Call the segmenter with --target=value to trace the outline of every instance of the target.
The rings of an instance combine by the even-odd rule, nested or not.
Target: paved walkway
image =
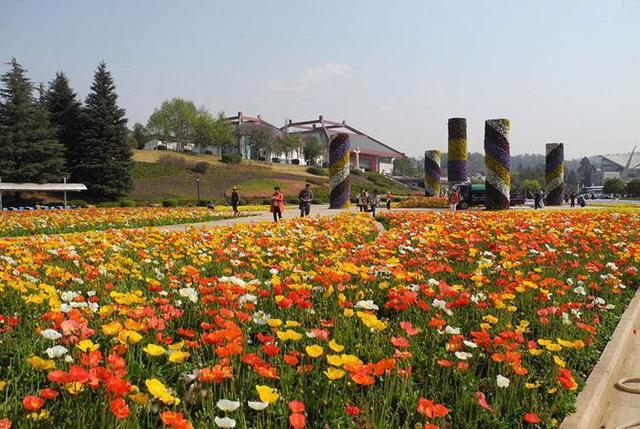
[[[184,230],[190,228],[206,229],[211,227],[218,226],[241,224],[263,222],[268,221],[273,223],[273,215],[266,210],[260,212],[256,212],[256,215],[204,222],[187,224],[182,224],[163,226],[157,227],[166,230],[174,231]],[[325,205],[312,205],[310,216],[334,216],[340,213],[349,212],[358,212],[358,207],[353,207],[346,209],[330,209]],[[297,207],[288,207],[283,214],[283,219],[291,219],[299,217],[300,213]],[[377,214],[387,210],[378,209]]]

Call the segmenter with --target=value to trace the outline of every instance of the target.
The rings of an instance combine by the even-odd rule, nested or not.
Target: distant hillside
[[[274,185],[281,186],[286,198],[295,198],[306,183],[311,183],[318,202],[328,202],[329,186],[328,176],[309,174],[306,166],[283,164],[268,164],[261,162],[244,160],[239,164],[223,164],[213,155],[190,155],[161,151],[134,151],[134,166],[133,170],[134,190],[128,197],[140,203],[159,201],[165,199],[196,200],[196,178],[200,178],[200,189],[201,199],[212,199],[220,201],[229,196],[233,186],[238,186],[241,197],[249,201],[261,202],[272,194]],[[376,189],[380,192],[391,190],[395,195],[408,195],[413,191],[406,186],[375,173],[366,173],[362,175],[351,175],[353,194],[361,189],[372,190]],[[196,173],[198,169],[204,173]]]

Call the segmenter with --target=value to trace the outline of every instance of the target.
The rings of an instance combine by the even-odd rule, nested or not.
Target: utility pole
[[[67,207],[67,194],[66,187],[67,179],[65,175],[63,178],[63,183],[65,184],[64,191],[64,208],[66,211]]]
[[[2,198],[3,193],[1,189],[0,191],[0,211],[4,210],[3,209],[3,205]],[[2,179],[0,176],[0,183],[2,183]]]

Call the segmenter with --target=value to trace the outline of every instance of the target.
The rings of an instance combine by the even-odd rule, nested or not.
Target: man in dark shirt
[[[310,188],[310,184],[307,183],[304,188],[300,192],[298,196],[299,200],[300,213],[300,217],[304,217],[310,215],[311,203],[313,199],[313,194]]]
[[[233,211],[234,217],[237,217],[239,214],[238,206],[239,202],[239,194],[236,187],[234,185],[233,190],[231,196],[231,203]]]

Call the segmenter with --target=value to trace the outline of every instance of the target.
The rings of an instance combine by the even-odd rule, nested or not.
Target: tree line
[[[133,185],[130,172],[132,164],[124,109],[118,107],[114,81],[104,62],[99,63],[94,75],[94,79],[84,103],[79,102],[77,95],[70,86],[68,77],[61,71],[46,85],[41,84],[36,87],[27,76],[27,71],[14,58],[9,64],[9,69],[0,79],[0,178],[5,182],[60,183],[65,178],[72,182],[84,183],[93,197],[101,198],[114,198],[125,194],[131,190]]]
[[[197,108],[192,101],[178,98],[165,101],[153,111],[145,126],[135,123],[133,135],[134,144],[140,149],[144,148],[145,143],[154,137],[167,142],[175,142],[178,151],[183,151],[191,144],[196,151],[202,152],[215,147],[220,154],[231,153],[237,154],[237,134],[235,128],[225,117],[224,112],[220,112],[215,118],[205,107]],[[263,153],[265,161],[272,162],[273,158],[284,154],[288,161],[291,154],[299,158],[303,156],[308,163],[314,163],[323,151],[323,147],[317,137],[311,136],[304,138],[264,126],[257,126],[245,135],[245,143],[255,150]]]
[[[542,189],[544,185],[545,167],[545,156],[540,154],[522,154],[511,156],[511,188],[517,191],[525,189],[533,190]],[[593,165],[587,156],[579,160],[565,160],[565,186],[568,191],[577,191],[579,187],[588,186],[604,182],[602,175]],[[394,159],[394,174],[413,177],[424,175],[424,158],[405,157]],[[467,162],[467,169],[472,182],[478,181],[485,176],[485,163],[484,154],[477,152],[469,152]],[[441,155],[442,176],[446,178],[448,155],[444,151]]]

